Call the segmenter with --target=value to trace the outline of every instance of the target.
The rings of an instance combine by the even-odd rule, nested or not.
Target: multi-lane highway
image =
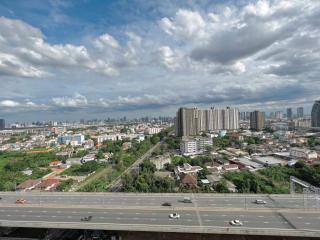
[[[24,198],[28,204],[46,204],[79,205],[94,205],[111,206],[118,205],[123,206],[144,207],[155,207],[159,206],[164,202],[169,202],[175,207],[194,207],[197,203],[197,207],[218,208],[269,208],[292,209],[301,209],[320,208],[320,199],[316,198],[305,198],[301,195],[258,195],[234,194],[230,195],[216,194],[143,194],[121,193],[34,193],[26,192],[16,193],[2,192],[0,196],[1,197],[0,204],[12,204],[19,198]],[[185,197],[189,197],[194,201],[190,205],[180,201]],[[257,199],[265,200],[267,204],[263,204],[259,205],[253,202]]]
[[[86,193],[0,193],[1,198],[0,211],[0,226],[70,228],[99,229],[145,231],[157,231],[219,233],[302,236],[320,236],[320,210],[315,208],[311,211],[305,208],[304,200],[301,196],[279,195],[246,195],[184,194],[158,194]],[[241,227],[232,227],[229,222],[237,218],[245,224]],[[170,219],[169,214],[176,211],[181,215],[180,219]],[[26,199],[27,203],[19,205],[14,203],[16,199],[21,197]],[[265,200],[268,204],[260,205],[253,203],[255,199]],[[192,203],[184,203],[180,201],[187,196],[192,199]],[[82,217],[92,216],[91,221],[81,221]],[[172,206],[160,206],[165,201],[171,202]]]

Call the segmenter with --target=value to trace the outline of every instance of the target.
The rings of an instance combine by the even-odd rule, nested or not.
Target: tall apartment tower
[[[254,130],[262,130],[264,128],[265,124],[265,112],[255,111],[250,113],[250,128]]]
[[[0,130],[6,129],[5,128],[5,120],[4,119],[0,119]]]
[[[287,110],[287,119],[292,119],[293,117],[293,115],[292,108],[287,108],[286,112]]]
[[[225,109],[217,109],[212,107],[212,108],[204,110],[196,108],[181,108],[177,111],[176,120],[176,136],[194,136],[198,135],[202,132],[224,129],[228,130],[231,129],[239,129],[239,110],[236,108],[232,108],[228,107]]]
[[[302,107],[298,107],[297,110],[297,118],[303,118],[304,116],[304,108]]]
[[[320,100],[317,100],[313,105],[311,113],[311,127],[320,127]]]

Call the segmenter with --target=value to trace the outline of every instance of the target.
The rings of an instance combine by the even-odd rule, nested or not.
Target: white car
[[[181,216],[177,213],[171,213],[169,216],[169,218],[174,219],[179,219],[180,217]]]
[[[263,200],[259,199],[256,199],[255,202],[257,204],[266,204],[267,202]]]
[[[241,226],[244,224],[239,220],[235,219],[235,220],[230,221],[230,224],[233,226]]]

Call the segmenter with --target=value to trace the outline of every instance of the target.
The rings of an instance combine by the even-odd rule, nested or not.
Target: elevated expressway
[[[136,231],[198,233],[262,235],[320,237],[320,216],[319,199],[306,199],[301,195],[266,195],[220,194],[146,194],[102,193],[6,193],[0,193],[0,226],[11,227],[52,228],[87,229]],[[238,219],[245,224],[241,227],[230,226],[229,221]],[[181,215],[180,219],[171,219],[167,216],[173,212],[177,212]],[[14,204],[17,198],[23,198],[28,202],[24,204]],[[260,205],[254,203],[255,199],[265,200],[268,204]],[[184,203],[180,200],[187,196],[192,199],[192,203]],[[85,216],[92,216],[91,221],[80,221]],[[160,206],[165,202],[170,202],[173,206]]]

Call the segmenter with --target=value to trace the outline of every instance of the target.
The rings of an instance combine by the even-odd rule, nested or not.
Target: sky
[[[1,0],[0,8],[0,117],[12,121],[72,120],[115,117],[162,116],[173,116],[180,106],[197,106],[201,108],[232,106],[237,107],[242,111],[259,110],[270,111],[304,106],[307,114],[314,100],[319,99],[320,79],[320,0],[200,0],[161,1],[129,0]]]

